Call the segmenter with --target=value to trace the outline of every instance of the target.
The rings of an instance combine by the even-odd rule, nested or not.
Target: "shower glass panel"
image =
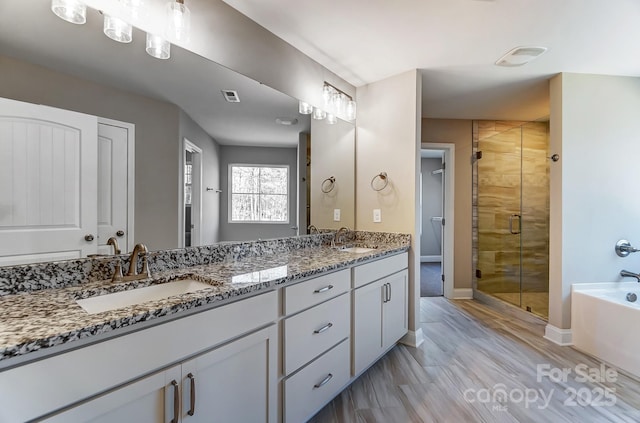
[[[477,238],[476,251],[476,289],[544,317],[548,316],[548,230],[549,212],[548,123],[536,122],[523,124],[510,122],[480,122],[481,126],[477,140],[477,150],[482,152],[482,158],[477,160],[475,168],[477,184],[475,205]]]

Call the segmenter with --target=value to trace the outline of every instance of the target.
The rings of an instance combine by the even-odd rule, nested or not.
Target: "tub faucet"
[[[640,274],[631,272],[626,270],[622,270],[620,273],[620,276],[625,277],[632,277],[636,278],[637,282],[639,282],[640,284]]]

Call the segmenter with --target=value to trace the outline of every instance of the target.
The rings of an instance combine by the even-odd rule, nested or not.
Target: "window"
[[[289,170],[288,166],[237,165],[233,164],[229,166],[230,196],[229,204],[229,222],[289,223],[288,213],[289,206],[288,195],[288,176]]]

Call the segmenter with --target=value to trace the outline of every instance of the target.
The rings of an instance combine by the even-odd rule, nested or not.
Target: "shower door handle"
[[[520,234],[521,232],[521,215],[517,214],[511,214],[509,218],[509,230],[511,234]],[[518,218],[517,230],[514,231],[514,227],[513,222],[516,217]]]

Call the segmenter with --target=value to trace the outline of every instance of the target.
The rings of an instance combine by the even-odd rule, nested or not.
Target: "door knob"
[[[118,230],[116,233],[116,234],[118,237],[122,237],[126,234],[125,233],[123,230]]]
[[[90,234],[86,234],[88,235],[85,235],[84,239],[86,240],[84,241],[90,242],[94,240],[94,235]]]

